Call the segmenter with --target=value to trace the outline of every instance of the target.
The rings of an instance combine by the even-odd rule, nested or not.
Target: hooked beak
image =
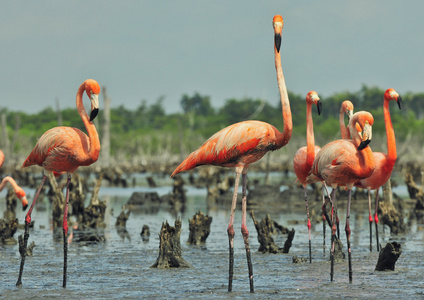
[[[362,132],[362,140],[359,146],[358,146],[357,150],[362,150],[366,148],[369,144],[371,142],[372,136],[372,129],[371,125],[367,124],[365,124],[365,125]]]
[[[317,107],[318,115],[322,114],[321,113],[322,107],[322,103],[319,99],[317,102]]]
[[[275,45],[276,48],[278,53],[280,52],[281,42],[282,38],[281,33],[275,33],[274,39]]]
[[[28,199],[27,201],[26,196],[24,196],[23,198],[22,196],[21,202],[22,200],[23,211],[25,211],[28,206]]]
[[[399,109],[402,109],[402,99],[400,95],[399,95],[397,99],[397,102]]]
[[[98,113],[99,109],[99,107],[98,94],[96,94],[92,93],[90,98],[91,102],[91,107],[90,122],[92,122],[94,120]]]

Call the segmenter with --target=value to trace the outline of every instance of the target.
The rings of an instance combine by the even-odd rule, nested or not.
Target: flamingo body
[[[5,158],[3,151],[0,150],[0,168],[1,168],[4,162]]]
[[[79,166],[87,166],[97,161],[101,147],[96,147],[95,151],[93,151],[93,155],[89,155],[90,145],[90,139],[86,134],[77,128],[65,127],[55,127],[45,132],[41,137],[28,157],[23,164],[23,167],[27,167],[33,165],[38,165],[42,167],[46,170],[58,173],[63,172],[73,173]],[[96,143],[96,145],[100,146],[100,143]]]
[[[263,157],[268,151],[272,151],[278,149],[278,138],[281,134],[275,127],[267,123],[259,121],[245,121],[233,124],[219,131],[213,135],[201,146],[187,157],[175,170],[171,175],[171,178],[180,172],[190,170],[201,165],[215,165],[225,167],[235,167],[248,165],[257,161]]]
[[[294,166],[293,164],[295,175],[296,173],[297,180],[305,187],[307,183],[306,184],[306,180],[309,174],[312,167],[312,163],[308,166],[306,163],[307,159],[307,146],[306,146],[299,148],[294,157]],[[314,158],[321,149],[321,147],[315,145],[314,148]]]

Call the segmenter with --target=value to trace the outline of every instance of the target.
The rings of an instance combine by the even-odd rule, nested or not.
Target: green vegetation
[[[210,97],[196,93],[192,95],[183,95],[180,101],[182,112],[167,115],[163,107],[163,98],[158,99],[155,103],[148,105],[144,102],[135,110],[129,110],[122,106],[111,108],[111,157],[129,157],[137,154],[151,156],[169,154],[179,155],[181,152],[185,155],[196,148],[211,135],[226,126],[243,120],[254,119],[265,121],[282,130],[283,124],[279,97],[270,101],[262,99],[228,99],[222,107],[216,108],[212,107]],[[314,128],[317,144],[321,145],[339,136],[338,118],[341,102],[347,99],[351,100],[356,110],[366,110],[371,112],[376,120],[373,129],[373,136],[385,138],[383,111],[382,107],[384,90],[376,87],[369,87],[364,85],[359,91],[353,93],[349,92],[341,92],[326,98],[321,98],[323,105],[323,111],[320,117],[313,107]],[[38,138],[48,129],[58,125],[58,113],[51,108],[47,108],[36,114],[31,114],[7,111],[6,107],[1,111],[6,114],[7,131],[14,153],[19,156],[26,156],[35,144]],[[424,137],[424,131],[420,130],[424,124],[423,116],[424,112],[424,93],[415,94],[409,93],[402,95],[404,106],[401,112],[396,105],[391,105],[392,118],[398,143],[406,139],[408,134],[414,136],[416,140],[421,141]],[[289,93],[293,118],[293,140],[300,145],[305,144],[305,95],[300,95]],[[84,130],[82,122],[75,108],[69,108],[61,111],[62,125],[77,127]],[[102,124],[103,118],[101,109],[97,121],[97,125]],[[97,126],[100,136],[102,136],[102,126]],[[5,146],[3,136],[1,146]],[[20,129],[15,133],[16,127]]]

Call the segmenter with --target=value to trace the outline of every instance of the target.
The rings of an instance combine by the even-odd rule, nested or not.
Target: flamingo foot
[[[242,233],[244,241],[246,252],[247,261],[248,267],[249,276],[250,290],[251,293],[254,293],[253,274],[253,269],[251,259],[251,255],[249,243],[248,239],[249,233],[246,227],[242,226]]]

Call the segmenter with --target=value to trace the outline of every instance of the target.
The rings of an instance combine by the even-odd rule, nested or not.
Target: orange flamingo
[[[242,220],[241,231],[243,236],[246,252],[249,272],[250,288],[250,292],[254,293],[253,280],[253,273],[248,239],[249,233],[246,224],[246,189],[247,179],[246,175],[250,164],[255,162],[262,158],[269,151],[273,151],[279,149],[288,143],[292,134],[292,119],[289,100],[281,65],[280,49],[283,24],[283,18],[277,14],[273,19],[274,35],[274,43],[275,65],[284,121],[283,133],[281,133],[273,126],[267,123],[259,121],[246,121],[234,124],[227,127],[214,134],[199,148],[190,154],[174,171],[171,175],[172,177],[181,172],[189,170],[201,165],[215,165],[225,167],[235,167],[236,176],[229,223],[227,231],[229,240],[229,280],[228,291],[232,290],[233,269],[234,259],[233,253],[234,245],[234,233],[233,225],[237,200],[237,195],[240,176],[242,173]]]
[[[322,103],[318,95],[315,91],[310,91],[306,97],[306,124],[307,122],[306,137],[307,145],[300,148],[296,153],[293,161],[294,167],[294,171],[297,177],[297,180],[303,185],[304,191],[304,196],[308,221],[307,225],[308,229],[309,237],[309,252],[310,264],[311,262],[311,225],[309,213],[309,207],[307,197],[307,188],[306,179],[310,171],[316,154],[321,148],[315,145],[313,128],[312,111],[312,104],[316,104],[318,113],[319,114],[321,113],[321,109]]]
[[[88,136],[80,130],[76,128],[66,127],[55,127],[45,132],[41,137],[30,154],[24,162],[22,167],[27,167],[33,165],[38,165],[42,167],[48,172],[67,172],[66,199],[63,220],[64,250],[64,258],[63,287],[66,287],[67,251],[67,240],[68,226],[67,222],[69,195],[69,186],[72,174],[79,166],[87,166],[97,161],[100,150],[100,146],[99,137],[94,124],[92,123],[93,119],[97,116],[99,108],[98,96],[100,92],[100,86],[95,80],[87,79],[79,87],[76,98],[76,106],[87,131]],[[48,175],[43,174],[43,178],[34,198],[25,220],[24,248],[21,254],[21,261],[19,277],[16,285],[20,287],[25,259],[25,255],[29,234],[29,225],[31,221],[31,214],[42,187]],[[91,114],[89,118],[84,108],[82,99],[84,90],[91,101]]]
[[[25,191],[20,187],[12,177],[8,176],[7,176],[1,181],[0,186],[0,192],[3,190],[7,183],[9,183],[12,187],[13,188],[15,193],[18,198],[22,203],[23,210],[25,210],[27,208],[28,204]]]
[[[342,139],[350,139],[349,126],[346,126],[344,121],[345,117],[346,114],[348,118],[348,123],[353,115],[353,111],[354,107],[351,101],[347,100],[345,100],[342,104],[340,108],[339,121],[341,136]],[[323,250],[325,254],[325,223],[327,219],[325,216],[324,210],[323,213]],[[335,213],[337,228],[338,237],[340,236],[339,231],[339,220],[337,215],[337,211]],[[324,192],[323,195],[323,206],[324,208],[326,204],[325,201]],[[357,126],[358,131],[362,131],[361,130],[358,124],[356,124]]]
[[[348,198],[346,218],[346,226],[345,228],[347,240],[349,268],[349,281],[352,281],[351,251],[350,242],[350,234],[351,232],[349,223],[350,213],[351,191],[355,183],[360,180],[369,177],[375,169],[375,164],[374,157],[371,150],[368,146],[372,137],[372,126],[374,122],[374,118],[370,113],[362,111],[354,114],[349,123],[349,129],[352,136],[353,140],[340,139],[326,144],[316,155],[311,172],[306,182],[320,180],[333,188],[331,195],[332,203],[335,211],[337,209],[335,195],[335,191],[338,186],[345,186],[348,190]],[[332,221],[332,242],[331,269],[330,276],[333,281],[334,263],[334,241],[336,228]],[[358,122],[362,130],[362,136],[355,130]]]
[[[0,168],[1,168],[4,162],[5,158],[4,154],[2,150],[0,150]]]
[[[372,228],[373,218],[371,212],[371,190],[376,190],[375,209],[375,213],[374,215],[376,231],[377,251],[379,251],[378,228],[378,210],[379,188],[385,184],[390,179],[397,157],[395,135],[391,119],[389,108],[389,101],[396,100],[400,110],[402,107],[402,97],[393,89],[387,89],[384,94],[384,103],[383,107],[387,141],[387,154],[379,152],[373,152],[375,163],[376,161],[376,168],[370,177],[363,179],[354,185],[368,190],[369,210],[370,238],[370,251],[372,251]]]

